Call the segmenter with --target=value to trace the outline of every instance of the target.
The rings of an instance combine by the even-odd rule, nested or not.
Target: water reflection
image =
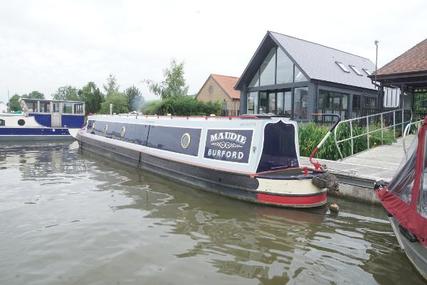
[[[266,207],[238,201],[194,189],[85,153],[79,153],[76,143],[56,145],[9,146],[0,151],[0,177],[11,177],[3,181],[4,187],[0,194],[0,232],[2,239],[0,250],[5,258],[0,261],[0,284],[117,284],[180,284],[184,283],[199,284],[396,284],[402,283],[421,284],[423,282],[397,247],[397,243],[381,209],[338,200],[343,211],[338,215],[330,215],[325,209],[305,211]]]

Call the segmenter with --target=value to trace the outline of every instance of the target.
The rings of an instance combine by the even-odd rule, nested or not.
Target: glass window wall
[[[275,78],[276,58],[276,48],[272,48],[271,50],[261,65],[260,70],[260,84],[261,86],[270,85],[274,85],[275,83]]]
[[[295,88],[294,91],[294,116],[293,116],[295,120],[306,120],[308,117],[308,87],[301,87],[299,88]]]
[[[256,114],[258,110],[258,93],[256,92],[250,92],[248,95],[247,104],[248,114]]]
[[[277,51],[277,80],[277,84],[288,83],[292,83],[293,81],[293,63],[281,48],[278,48]]]
[[[340,115],[342,119],[348,118],[348,94],[330,91],[323,90],[319,90],[318,112],[323,113],[336,114]],[[325,117],[325,120],[331,120],[332,118]]]

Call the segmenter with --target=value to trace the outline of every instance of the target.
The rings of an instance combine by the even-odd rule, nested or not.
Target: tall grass
[[[314,148],[321,140],[325,136],[329,129],[329,125],[321,125],[313,123],[300,124],[299,131],[300,154],[303,156],[309,156]],[[378,130],[370,134],[369,135],[369,144],[371,148],[383,144],[392,144],[395,140],[393,130],[388,129],[383,131],[383,138],[382,140],[380,128],[376,123],[369,126],[369,130]],[[341,158],[334,142],[333,135],[331,135],[318,152],[316,157],[324,159],[337,160]],[[353,137],[360,136],[353,139],[353,152],[354,154],[368,149],[367,135],[361,135],[366,132],[366,127],[353,126]],[[337,134],[337,141],[351,137],[350,136],[350,126],[346,124],[338,125]],[[351,140],[339,143],[340,149],[344,157],[351,156]]]

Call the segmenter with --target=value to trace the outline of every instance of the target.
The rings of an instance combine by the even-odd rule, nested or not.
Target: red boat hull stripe
[[[317,195],[307,196],[280,196],[268,194],[261,193],[257,194],[257,201],[270,204],[285,205],[309,205],[314,204],[312,205],[325,203],[327,199],[327,193],[325,192]]]

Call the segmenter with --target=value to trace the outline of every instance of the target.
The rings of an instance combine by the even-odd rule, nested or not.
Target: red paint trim
[[[312,205],[315,206],[320,205],[326,203],[327,199],[327,193],[325,192],[320,194],[307,196],[281,196],[261,193],[257,194],[257,201],[259,202],[278,205],[289,206],[308,206]]]

